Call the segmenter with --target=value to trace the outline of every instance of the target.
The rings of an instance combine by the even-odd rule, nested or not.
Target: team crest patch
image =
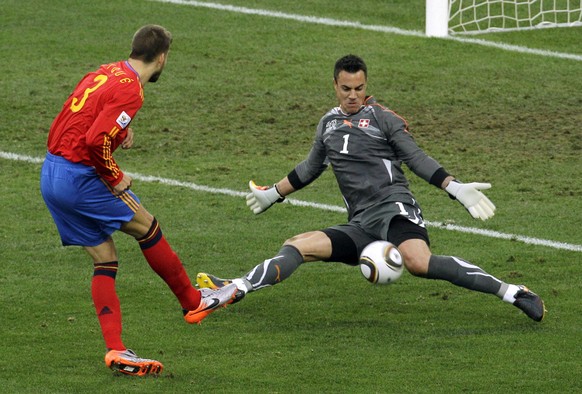
[[[122,111],[122,112],[119,116],[116,121],[117,123],[121,128],[122,129],[126,128],[131,121],[131,117],[124,111]]]
[[[370,123],[370,119],[360,119],[359,122],[358,127],[361,128],[368,128]]]

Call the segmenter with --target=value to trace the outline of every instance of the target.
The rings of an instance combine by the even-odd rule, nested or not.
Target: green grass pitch
[[[250,178],[265,185],[277,181],[308,153],[319,117],[336,102],[332,87],[332,67],[337,58],[348,53],[360,54],[369,65],[369,93],[407,119],[419,144],[461,180],[491,182],[493,187],[487,194],[499,209],[489,222],[479,223],[443,193],[411,175],[411,186],[423,208],[426,220],[580,246],[582,83],[579,60],[523,53],[459,41],[426,38],[146,0],[82,1],[3,0],[1,6],[0,151],[42,159],[49,125],[79,78],[102,63],[127,58],[132,33],[146,22],[165,25],[175,36],[168,64],[158,83],[145,85],[145,104],[134,122],[136,146],[115,156],[125,171],[243,193]],[[0,385],[4,393],[79,392],[415,393],[582,392],[580,308],[581,252],[429,227],[433,252],[464,257],[505,281],[526,284],[545,299],[549,313],[540,325],[495,297],[471,292],[443,282],[422,280],[405,273],[396,284],[383,287],[370,285],[356,268],[331,263],[306,263],[286,283],[249,295],[244,301],[211,315],[200,327],[184,324],[178,304],[163,282],[149,269],[135,242],[123,234],[115,234],[120,256],[118,287],[124,318],[124,342],[140,355],[160,360],[166,367],[159,379],[117,376],[103,366],[104,346],[90,297],[91,259],[79,248],[61,248],[57,233],[38,190],[40,163],[0,157]],[[346,221],[343,213],[282,204],[259,216],[251,215],[242,196],[210,193],[192,188],[137,180],[132,188],[155,216],[192,277],[200,270],[223,276],[238,276],[276,252],[283,241],[293,235]],[[352,3],[330,1],[220,0],[225,4],[419,31],[424,28],[424,0],[363,1]],[[581,56],[581,28],[489,34],[479,40]],[[341,207],[341,196],[330,172],[293,198]]]

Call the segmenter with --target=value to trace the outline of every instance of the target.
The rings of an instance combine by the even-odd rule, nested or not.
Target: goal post
[[[500,31],[523,30],[554,27],[582,26],[582,0],[426,0],[426,35],[433,37],[443,37],[456,34],[474,34]]]
[[[430,37],[446,37],[448,34],[449,10],[449,0],[426,0],[426,35]]]

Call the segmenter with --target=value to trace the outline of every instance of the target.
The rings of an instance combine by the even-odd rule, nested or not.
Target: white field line
[[[515,234],[511,234],[477,228],[465,227],[452,224],[446,224],[438,222],[430,222],[426,221],[427,225],[448,230],[494,238],[512,240],[522,242],[526,244],[550,247],[550,248],[566,250],[578,252],[582,252],[582,245],[571,244],[519,235]],[[214,194],[219,194],[242,198],[248,193],[224,188],[217,188],[171,179],[134,173],[125,172],[134,179],[144,182],[159,183],[165,185],[182,187],[197,191]],[[340,213],[347,213],[344,207],[292,199],[287,198],[284,203],[292,205],[312,208]],[[8,152],[0,151],[0,158],[16,161],[21,161],[35,164],[39,164],[43,162],[43,158],[27,156]]]
[[[377,25],[368,25],[355,21],[342,20],[304,15],[287,13],[222,4],[190,0],[150,0],[152,1],[193,6],[250,15],[254,15],[291,20],[306,23],[353,28],[378,32],[417,37],[426,37],[425,33],[420,31],[402,29],[389,26]],[[441,38],[430,38],[433,39],[444,39],[469,44],[485,46],[513,52],[580,61],[582,61],[582,55],[558,52],[531,48],[479,39],[452,36]]]

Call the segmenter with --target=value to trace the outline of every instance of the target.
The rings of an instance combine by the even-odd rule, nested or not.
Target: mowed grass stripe
[[[500,239],[514,240],[531,245],[544,246],[556,249],[566,250],[578,252],[582,252],[582,245],[571,244],[562,242],[542,239],[522,235],[505,233],[489,230],[455,225],[438,222],[426,221],[427,225],[453,231]],[[208,193],[226,195],[234,197],[245,197],[248,193],[225,188],[218,188],[172,179],[146,175],[137,173],[125,172],[134,179],[144,182],[153,183],[158,183],[169,186],[177,186]],[[292,205],[306,207],[334,212],[345,213],[347,210],[343,207],[288,198],[283,202]],[[21,161],[36,164],[42,163],[45,159],[10,152],[0,151],[0,157],[9,160]]]

